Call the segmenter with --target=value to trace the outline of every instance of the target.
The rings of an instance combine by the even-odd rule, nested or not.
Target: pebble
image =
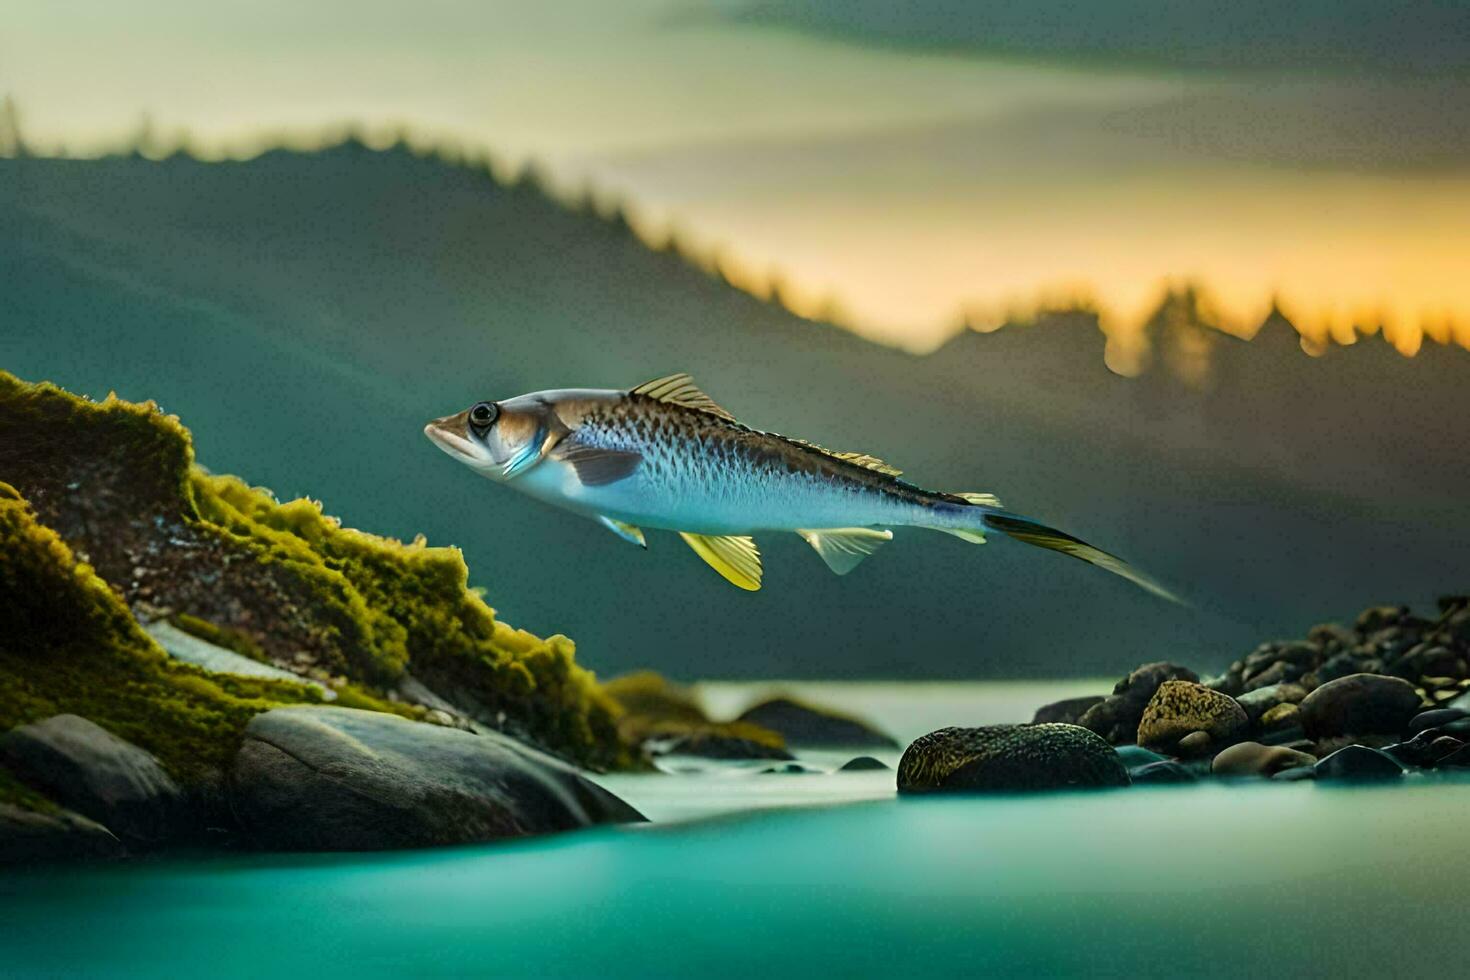
[[[1439,759],[1437,765],[1441,768],[1470,768],[1470,745],[1464,745],[1451,753]]]
[[[1470,711],[1453,708],[1442,708],[1422,712],[1414,716],[1405,730],[1411,735],[1430,729],[1440,728],[1451,723],[1465,719],[1470,718]]]
[[[1202,731],[1195,731],[1179,740],[1178,751],[1181,756],[1192,757],[1202,756],[1209,751],[1211,744],[1211,738],[1208,732]]]
[[[890,767],[878,759],[869,756],[859,756],[842,765],[838,771],[863,771],[886,770]]]
[[[1321,780],[1352,781],[1375,781],[1401,778],[1404,770],[1397,760],[1384,752],[1365,746],[1353,745],[1340,749],[1315,764],[1316,777]]]
[[[1159,762],[1168,761],[1166,756],[1151,751],[1135,744],[1115,746],[1115,751],[1125,766],[1131,770],[1146,765]]]
[[[1261,714],[1258,726],[1264,730],[1283,729],[1298,724],[1299,707],[1296,703],[1280,703]]]
[[[1269,776],[1286,769],[1309,766],[1317,762],[1316,757],[1304,752],[1282,746],[1268,746],[1255,742],[1243,742],[1225,749],[1216,756],[1211,765],[1211,773],[1221,776]]]

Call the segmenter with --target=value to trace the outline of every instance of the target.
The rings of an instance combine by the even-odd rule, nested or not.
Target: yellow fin
[[[959,538],[967,542],[975,544],[986,544],[986,538],[984,534],[978,531],[967,529],[943,528],[933,528],[933,530],[938,530]]]
[[[981,492],[962,492],[953,494],[953,496],[960,498],[973,505],[999,508],[1003,506],[998,497],[994,494]]]
[[[733,415],[719,405],[697,386],[688,373],[678,373],[648,381],[630,390],[631,394],[643,395],[658,401],[699,411],[729,420],[734,421]]]
[[[855,452],[844,452],[831,450],[817,444],[802,440],[787,437],[790,441],[816,451],[833,458],[848,462],[866,469],[886,475],[896,477],[901,476],[903,471],[870,454]]]
[[[891,530],[866,527],[815,529],[797,529],[796,533],[808,542],[832,571],[839,575],[845,575],[881,546],[891,540],[893,536]]]
[[[761,585],[762,571],[760,555],[753,539],[748,536],[710,536],[686,532],[679,532],[684,541],[708,564],[728,581],[740,588],[749,591],[758,591]]]

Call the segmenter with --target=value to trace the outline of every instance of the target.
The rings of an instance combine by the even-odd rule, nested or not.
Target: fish
[[[687,373],[676,373],[627,389],[556,389],[479,402],[455,414],[431,420],[423,431],[440,449],[478,473],[553,506],[597,521],[619,538],[647,549],[645,528],[672,531],[728,582],[750,592],[761,588],[763,567],[754,534],[791,531],[802,537],[833,572],[844,576],[893,538],[893,527],[929,529],[982,545],[990,532],[1091,563],[1163,598],[1180,601],[1171,591],[1116,557],[1062,531],[1004,509],[996,495],[980,492],[936,492],[904,481],[900,470],[867,453],[840,451],[744,425],[706,394]]]

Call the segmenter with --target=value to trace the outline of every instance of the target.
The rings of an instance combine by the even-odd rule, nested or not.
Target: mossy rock
[[[76,713],[151,751],[169,767],[216,772],[251,715],[274,705],[319,701],[317,691],[294,684],[205,674],[170,661],[132,617],[169,617],[253,657],[327,682],[353,705],[384,709],[411,660],[414,676],[465,713],[585,765],[601,768],[624,766],[634,757],[617,732],[618,707],[575,661],[575,646],[564,636],[539,637],[501,622],[468,581],[467,569],[458,550],[392,540],[343,527],[311,500],[278,503],[268,492],[194,465],[191,437],[175,417],[112,397],[95,404],[48,384],[29,385],[0,371],[0,445],[27,447],[0,460],[0,478],[8,482],[4,592],[25,592],[22,602],[0,612],[18,623],[0,636],[0,657],[23,665],[0,679],[0,727],[64,712]],[[156,698],[183,701],[179,723],[168,722]],[[107,685],[111,670],[147,674],[147,681]],[[181,748],[162,744],[187,734],[194,740]]]
[[[1230,696],[1196,683],[1182,680],[1170,680],[1161,684],[1145,709],[1138,728],[1138,744],[1153,750],[1169,753],[1175,752],[1184,740],[1195,733],[1204,733],[1213,747],[1227,745],[1243,736],[1249,728],[1250,720],[1245,710]]]
[[[628,744],[639,746],[650,755],[684,754],[723,759],[763,758],[790,759],[783,736],[767,727],[744,721],[721,722],[710,718],[692,692],[654,672],[642,671],[612,679],[602,688],[623,710],[618,722],[621,735]]]
[[[1112,747],[1095,733],[1076,725],[1047,723],[942,729],[919,738],[906,749],[900,761],[896,776],[899,793],[958,792],[1011,792],[1125,786],[1130,783],[1128,772]]]

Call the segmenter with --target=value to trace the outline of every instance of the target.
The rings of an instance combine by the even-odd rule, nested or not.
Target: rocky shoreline
[[[1167,662],[1145,663],[1117,682],[1111,694],[1071,699],[1039,707],[1030,725],[943,729],[918,740],[908,747],[898,769],[899,792],[1011,792],[1059,788],[1097,788],[1136,784],[1193,782],[1202,778],[1349,781],[1387,780],[1422,771],[1470,772],[1470,595],[1441,597],[1435,617],[1416,616],[1404,605],[1364,609],[1350,629],[1331,623],[1314,626],[1304,640],[1265,643],[1215,677],[1202,679],[1187,667]]]
[[[588,770],[678,771],[691,759],[795,776],[832,771],[797,759],[798,752],[850,752],[839,772],[884,771],[901,744],[863,720],[786,697],[772,697],[729,719],[712,718],[691,692],[648,672],[600,682],[577,662],[569,638],[536,636],[506,625],[472,588],[460,553],[346,529],[307,499],[281,503],[265,491],[194,465],[189,431],[151,404],[95,403],[0,373],[0,801],[0,863],[130,856],[176,849],[359,850],[479,842],[644,818],[586,776]],[[1212,679],[1170,662],[1145,663],[1104,694],[1045,705],[1029,724],[939,729],[906,747],[894,778],[899,794],[1013,792],[1193,781],[1207,777],[1339,780],[1396,778],[1411,770],[1470,771],[1470,597],[1443,598],[1436,616],[1419,618],[1403,607],[1369,608],[1351,627],[1315,626],[1304,640],[1265,644]]]

